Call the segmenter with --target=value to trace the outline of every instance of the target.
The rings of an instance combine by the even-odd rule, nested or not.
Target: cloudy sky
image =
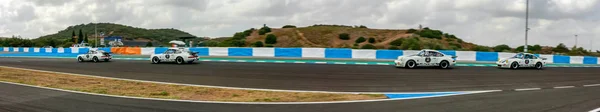
[[[388,29],[400,29],[415,28],[420,24],[454,34],[467,41],[488,46],[502,44],[507,44],[514,47],[518,45],[524,44],[525,6],[525,0],[0,0],[0,36],[7,37],[14,35],[30,38],[36,38],[40,36],[55,33],[71,25],[95,22],[108,22],[146,28],[176,28],[200,36],[218,37],[223,36],[230,36],[235,32],[244,30],[253,27],[257,28],[265,24],[274,27],[280,27],[287,24],[302,26],[317,24],[365,25],[371,28]],[[600,44],[600,6],[598,0],[530,0],[530,44],[537,44],[554,46],[562,42],[569,46],[575,45],[574,35],[579,35],[579,45],[589,49],[591,40],[596,37],[595,41]],[[600,45],[594,45],[594,49],[599,49]]]

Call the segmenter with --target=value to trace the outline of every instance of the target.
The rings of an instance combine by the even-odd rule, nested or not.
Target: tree
[[[490,48],[489,47],[476,45],[476,46],[471,49],[473,51],[490,51]]]
[[[281,28],[296,28],[296,26],[292,25],[286,25]]]
[[[153,43],[151,41],[147,42],[148,43],[144,46],[149,47],[153,47]]]
[[[87,34],[84,34],[84,39],[83,40],[85,43],[89,43],[88,36]]]
[[[511,48],[507,45],[505,44],[501,44],[503,45],[498,45],[493,48],[495,52],[501,52],[505,50],[511,50]]]
[[[542,47],[540,45],[536,44],[536,45],[529,47],[528,46],[528,50],[533,51],[541,51],[542,49]]]
[[[398,38],[400,39],[397,39],[389,43],[389,45],[397,46],[401,46],[403,42],[404,39],[402,38]]]
[[[84,38],[83,40],[84,37],[81,29],[80,28],[79,32],[78,36],[79,34],[78,39],[79,37],[78,41],[80,41],[76,43],[83,42]]]
[[[569,52],[569,49],[562,43],[560,43],[560,44],[556,46],[556,47],[551,50],[554,52],[561,53],[565,53]]]
[[[413,33],[417,32],[417,30],[410,28],[412,29],[408,29],[407,32],[408,33]]]
[[[366,44],[362,46],[361,49],[377,49],[374,45],[370,44]]]
[[[393,46],[393,45],[387,48],[390,50],[398,50],[401,49],[397,46]]]
[[[77,40],[76,38],[75,40],[76,33],[75,35],[75,30],[72,31],[71,42],[76,42]]]
[[[259,41],[256,42],[252,45],[255,47],[264,47],[264,46],[263,42]]]
[[[277,37],[275,35],[271,34],[267,35],[267,36],[265,40],[265,43],[268,44],[273,44],[277,43]]]
[[[375,43],[375,39],[372,37],[371,36],[368,40],[369,43]]]
[[[265,23],[262,28],[259,29],[259,35],[263,35],[267,33],[271,32],[271,28],[269,28],[268,25],[267,27]]]
[[[350,35],[347,33],[342,33],[338,35],[338,38],[342,40],[349,40],[350,39]]]
[[[355,40],[355,43],[361,43],[366,41],[367,40],[363,37],[359,37],[359,38]]]
[[[357,28],[369,28],[363,25],[361,25]]]

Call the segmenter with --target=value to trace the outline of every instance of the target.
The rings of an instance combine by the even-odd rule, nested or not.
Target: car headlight
[[[508,60],[504,60],[503,63],[508,63]]]

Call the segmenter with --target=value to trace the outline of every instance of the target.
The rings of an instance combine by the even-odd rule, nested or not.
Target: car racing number
[[[431,62],[431,58],[430,57],[426,57],[425,60],[425,62],[430,63]]]
[[[170,58],[170,55],[165,55],[165,58],[168,59]]]
[[[529,64],[529,60],[525,60],[525,64]]]
[[[89,58],[89,55],[86,55],[86,58]]]

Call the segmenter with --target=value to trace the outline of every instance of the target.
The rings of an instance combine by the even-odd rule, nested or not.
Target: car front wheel
[[[99,59],[97,57],[93,57],[93,62],[99,62]]]
[[[411,60],[406,63],[406,67],[411,68],[411,69],[416,67],[417,66],[415,61]]]
[[[538,62],[538,64],[537,62],[535,66],[536,68],[537,69],[543,69],[543,64]]]
[[[83,58],[79,57],[78,58],[78,62],[83,62],[84,61]]]
[[[153,57],[152,59],[152,63],[155,64],[161,63],[160,62],[160,61],[158,57]]]
[[[518,69],[519,68],[519,64],[517,62],[513,62],[510,67],[512,69]]]
[[[446,69],[447,68],[449,68],[449,64],[448,61],[443,61],[439,64],[440,68]]]
[[[176,59],[176,63],[179,64],[183,64],[184,62],[183,58],[179,57]]]

